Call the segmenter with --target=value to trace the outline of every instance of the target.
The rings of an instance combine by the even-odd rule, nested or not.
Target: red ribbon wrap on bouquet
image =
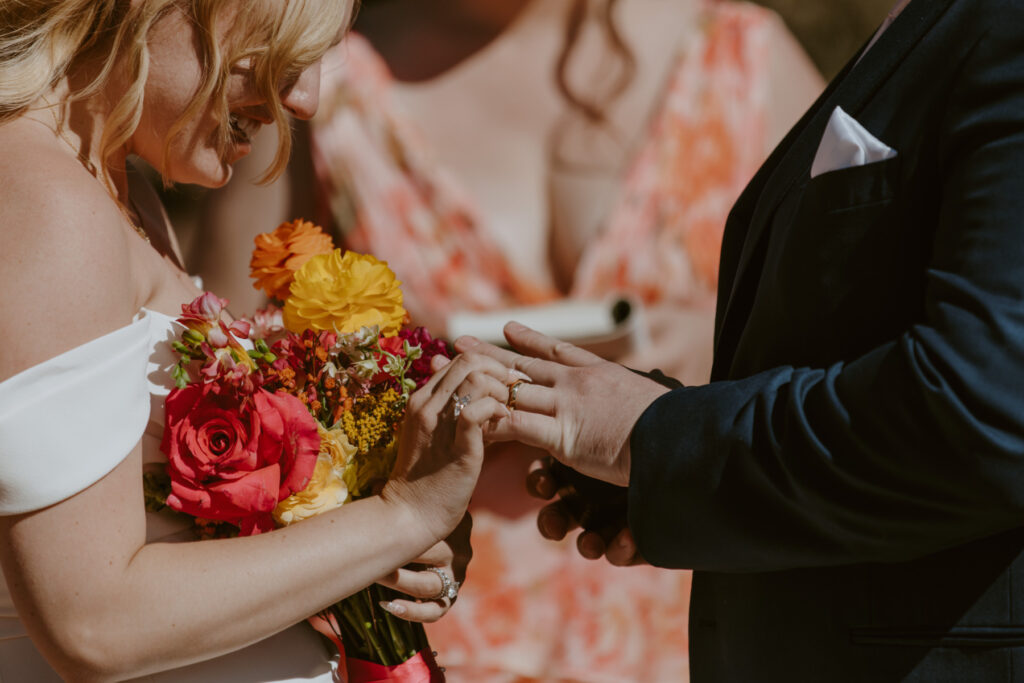
[[[425,650],[399,665],[391,667],[358,659],[346,659],[346,666],[348,674],[348,683],[385,683],[389,682],[406,683],[445,683],[445,676],[438,666],[431,652]]]
[[[338,648],[342,661],[339,665],[341,675],[346,676],[343,683],[384,683],[388,682],[407,683],[445,683],[444,673],[437,664],[432,653],[428,650],[424,650],[399,665],[388,666],[364,660],[346,657],[344,644],[337,635],[339,628],[333,616],[316,615],[308,620],[315,629],[329,639]]]

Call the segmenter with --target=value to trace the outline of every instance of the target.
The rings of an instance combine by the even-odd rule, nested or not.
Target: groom
[[[540,405],[561,425],[551,433],[580,435],[570,450],[553,436],[549,448],[570,465],[591,473],[625,467],[629,489],[629,527],[642,556],[659,567],[695,569],[689,629],[693,681],[770,682],[908,681],[961,683],[1024,680],[1024,0],[911,0],[875,43],[855,57],[767,161],[737,202],[728,221],[722,248],[712,383],[639,399],[627,377],[522,328],[510,327],[509,339],[517,350],[584,368],[518,359],[536,383],[522,387],[511,429],[528,441],[543,445],[524,411]],[[641,413],[621,454],[600,445],[617,444],[612,402]],[[465,340],[459,345],[509,360],[509,355]]]

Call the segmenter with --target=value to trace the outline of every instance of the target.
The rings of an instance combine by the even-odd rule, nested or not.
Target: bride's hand
[[[464,515],[479,474],[484,455],[483,428],[488,421],[510,415],[504,404],[508,381],[518,375],[496,360],[480,354],[460,354],[436,373],[429,382],[411,396],[399,437],[399,451],[392,475],[380,494],[384,501],[404,508],[406,518],[421,526],[426,535],[437,540],[446,538],[456,527]]]
[[[444,616],[456,601],[445,596],[439,597],[446,584],[437,572],[443,572],[454,584],[456,595],[465,579],[467,566],[472,556],[470,537],[472,523],[471,516],[467,513],[451,535],[431,548],[407,566],[396,570],[377,582],[417,599],[396,599],[382,606],[394,615],[411,621],[424,622],[433,622]]]
[[[516,388],[516,411],[487,431],[487,438],[503,441],[516,441],[545,450],[562,463],[587,476],[620,486],[628,486],[630,467],[629,437],[636,422],[647,407],[669,389],[655,381],[570,344],[547,336],[516,323],[509,323],[505,328],[506,338],[515,351],[506,350],[469,337],[456,340],[457,350],[488,356],[529,376],[533,380]],[[509,388],[498,399],[511,400]]]

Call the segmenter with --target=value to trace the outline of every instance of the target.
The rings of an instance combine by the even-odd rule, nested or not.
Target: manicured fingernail
[[[388,601],[380,601],[379,604],[382,609],[396,616],[402,616],[407,612],[407,608],[403,605]]]
[[[456,345],[460,348],[471,348],[476,346],[481,343],[479,339],[472,336],[465,335],[460,337],[456,341]]]
[[[505,330],[511,332],[518,332],[527,329],[524,325],[515,321],[509,321],[505,326]]]
[[[518,370],[514,369],[509,369],[509,381],[512,382],[519,381],[532,382],[532,379],[526,374]]]

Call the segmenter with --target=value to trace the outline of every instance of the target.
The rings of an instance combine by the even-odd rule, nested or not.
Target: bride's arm
[[[72,679],[119,680],[206,659],[243,647],[291,625],[408,562],[444,536],[425,526],[408,505],[379,496],[366,499],[285,529],[253,537],[178,544],[145,544],[145,519],[141,488],[141,460],[138,448],[104,479],[73,497],[42,511],[0,519],[0,541],[4,572],[16,606],[34,641],[58,672]]]
[[[180,666],[240,648],[289,626],[403,565],[449,534],[461,518],[483,456],[479,425],[504,406],[481,397],[463,411],[454,437],[435,443],[434,428],[449,397],[483,360],[464,358],[411,401],[395,479],[378,495],[288,528],[253,537],[191,543],[146,545],[139,446],[104,478],[72,497],[43,510],[0,518],[0,560],[18,611],[39,648],[61,675],[74,680],[115,680]],[[7,293],[0,304],[0,379],[126,324],[139,303],[131,275],[135,235],[119,229],[117,212],[90,192],[63,194],[51,184],[28,185],[22,190],[48,186],[47,196],[11,195],[11,188],[0,188],[0,199],[11,199],[9,216],[24,218],[21,231],[5,218],[0,227],[0,286]],[[53,415],[53,428],[60,429],[61,415]]]

